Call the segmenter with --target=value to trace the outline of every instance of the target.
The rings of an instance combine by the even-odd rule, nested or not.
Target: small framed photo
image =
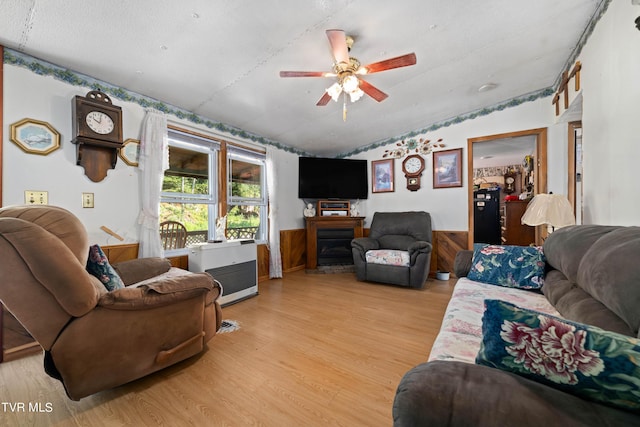
[[[371,161],[372,167],[372,193],[394,192],[394,159],[384,159],[384,160]]]
[[[10,140],[24,151],[32,154],[47,155],[60,147],[60,133],[49,124],[43,121],[26,118],[10,125]]]
[[[127,164],[131,166],[138,166],[139,162],[140,141],[135,139],[126,139],[119,150],[119,154],[123,161]]]
[[[455,149],[433,152],[433,188],[441,188],[462,187],[462,148]]]

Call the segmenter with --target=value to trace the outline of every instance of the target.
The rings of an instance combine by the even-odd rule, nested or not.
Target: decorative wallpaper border
[[[89,87],[93,90],[99,90],[122,101],[133,102],[145,108],[152,108],[199,125],[267,146],[271,146],[297,155],[306,156],[311,154],[300,150],[223,123],[213,121],[207,118],[146,96],[130,91],[64,68],[5,47],[4,52],[4,63],[28,69],[37,74],[52,77],[75,86]],[[560,82],[562,72],[560,72],[553,86],[528,94],[523,95],[495,105],[454,117],[402,135],[375,142],[345,153],[337,154],[336,158],[345,158],[395,143],[404,139],[411,138],[446,127],[484,116],[542,98],[553,95]],[[563,70],[568,69],[575,62],[593,31],[596,25],[605,13],[612,0],[602,0],[581,37],[579,42],[567,61]]]
[[[394,137],[367,145],[347,153],[342,154],[337,157],[347,157],[389,145],[405,139],[411,138],[431,132],[435,131],[442,128],[461,123],[465,121],[488,115],[497,111],[501,111],[505,109],[510,108],[545,97],[553,95],[554,91],[551,87],[530,94],[524,95],[496,105],[488,107],[433,124],[426,128],[415,130],[400,136]]]

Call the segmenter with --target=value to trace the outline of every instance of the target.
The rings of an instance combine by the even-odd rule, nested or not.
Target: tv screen
[[[368,198],[368,169],[366,160],[340,159],[312,157],[299,157],[299,174],[298,197],[302,199],[341,199],[348,200]]]

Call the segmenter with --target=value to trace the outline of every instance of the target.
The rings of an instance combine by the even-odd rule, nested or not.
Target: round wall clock
[[[402,164],[402,169],[407,179],[407,189],[411,191],[417,191],[420,187],[420,178],[425,168],[425,161],[423,157],[417,154],[406,156]]]

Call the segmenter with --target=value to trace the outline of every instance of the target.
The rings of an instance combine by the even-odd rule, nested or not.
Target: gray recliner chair
[[[357,278],[361,281],[370,281],[393,284],[418,288],[422,288],[427,279],[429,273],[432,247],[432,239],[431,218],[429,213],[421,211],[409,212],[376,212],[373,217],[368,237],[352,239],[351,245]]]

